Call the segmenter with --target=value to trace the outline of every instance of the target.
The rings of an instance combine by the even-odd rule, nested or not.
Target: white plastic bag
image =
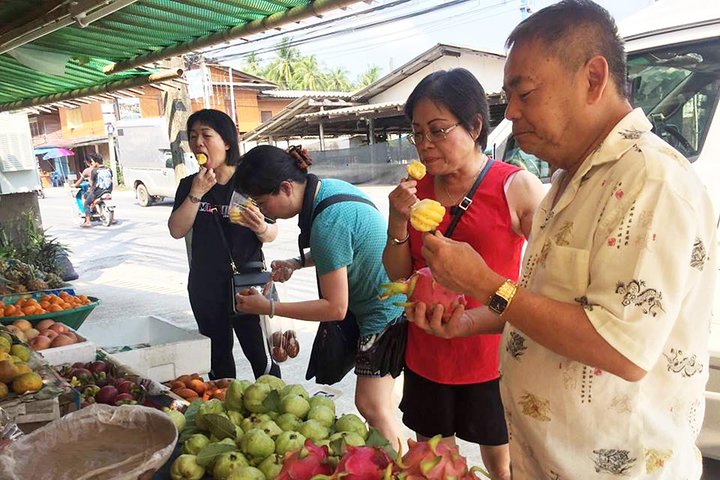
[[[4,450],[0,456],[0,478],[10,480],[121,480],[147,479],[166,462],[173,452],[177,438],[176,427],[165,413],[155,409],[136,405],[116,407],[96,404],[62,417],[27,435],[21,436]]]

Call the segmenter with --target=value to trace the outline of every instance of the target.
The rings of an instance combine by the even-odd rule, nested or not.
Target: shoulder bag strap
[[[457,206],[450,207],[453,217],[444,235],[444,236],[450,238],[464,212],[469,208],[473,201],[472,199],[480,184],[490,169],[495,160],[489,157],[486,164],[478,176],[468,192]]]
[[[238,272],[236,265],[232,257],[232,253],[230,247],[219,219],[220,213],[216,210],[213,215],[220,234],[220,236],[225,247],[227,249],[230,261],[230,264],[233,274],[237,274]]]

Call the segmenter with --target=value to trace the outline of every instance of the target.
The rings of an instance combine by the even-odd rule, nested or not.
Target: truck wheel
[[[152,204],[152,198],[149,194],[144,184],[139,184],[136,188],[136,195],[138,202],[141,205],[139,206],[146,207]]]

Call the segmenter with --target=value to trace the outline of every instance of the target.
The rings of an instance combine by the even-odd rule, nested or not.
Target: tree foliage
[[[366,72],[360,75],[355,82],[351,81],[347,70],[342,67],[328,69],[320,63],[315,55],[303,55],[297,47],[293,47],[290,38],[284,36],[277,46],[274,57],[265,63],[254,52],[247,56],[241,68],[248,73],[259,76],[278,84],[281,89],[320,91],[341,91],[350,92],[364,87],[374,82],[380,77],[381,71],[380,67],[373,65],[369,66]]]

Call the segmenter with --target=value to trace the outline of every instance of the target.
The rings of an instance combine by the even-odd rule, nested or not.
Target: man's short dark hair
[[[93,161],[97,163],[103,164],[104,159],[103,159],[102,155],[99,154],[95,152],[89,152],[87,155],[87,160],[89,161]]]
[[[610,75],[621,96],[627,97],[626,85],[627,67],[623,41],[619,35],[616,23],[607,10],[590,0],[563,0],[540,10],[521,22],[511,33],[506,42],[506,48],[510,49],[515,45],[529,41],[538,40],[544,44],[554,57],[561,61],[569,71],[575,72],[593,56],[600,55],[607,59]]]
[[[413,111],[419,101],[427,99],[437,104],[441,104],[454,115],[468,132],[472,131],[476,125],[476,119],[479,114],[483,123],[476,142],[484,151],[486,147],[489,130],[489,109],[485,91],[475,76],[465,68],[457,68],[446,71],[437,71],[426,76],[415,88],[407,99],[404,110],[407,117],[412,121]]]

